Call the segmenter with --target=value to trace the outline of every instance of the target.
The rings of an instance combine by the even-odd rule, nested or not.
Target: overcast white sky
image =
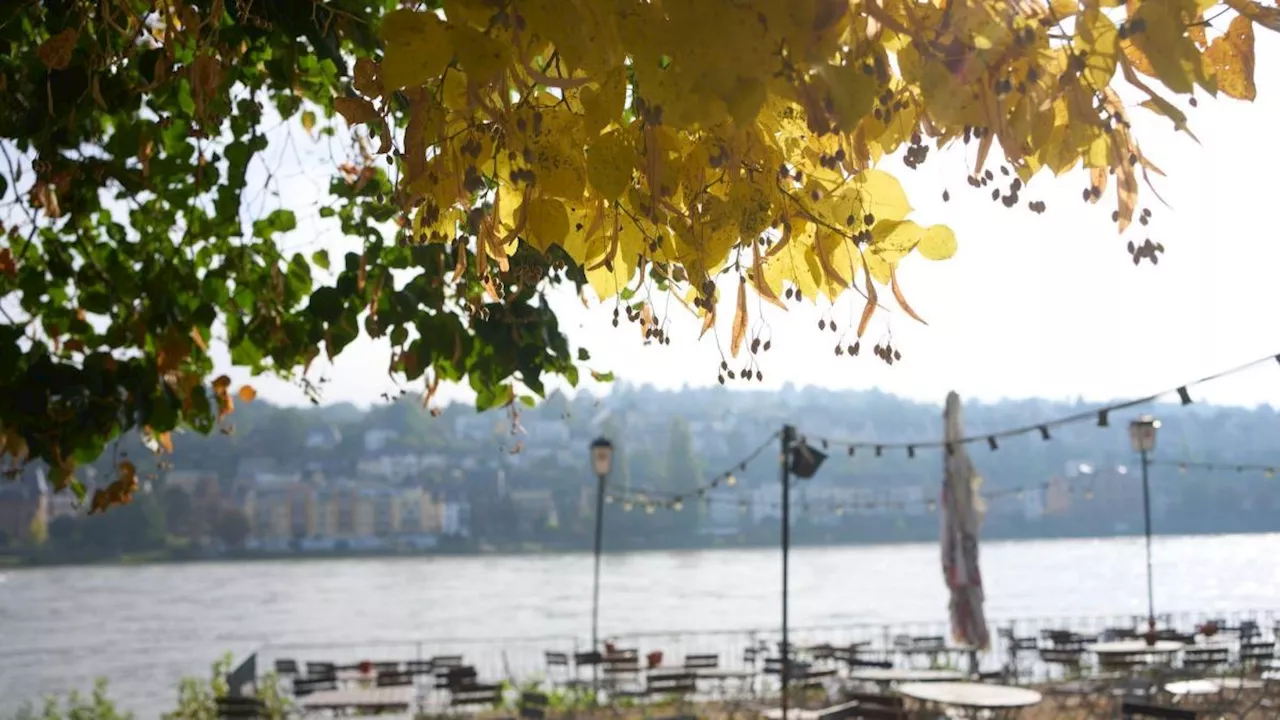
[[[1280,285],[1274,277],[1280,261],[1275,218],[1280,196],[1273,174],[1280,165],[1280,146],[1272,138],[1280,106],[1280,43],[1273,34],[1258,30],[1259,99],[1253,104],[1204,97],[1188,114],[1201,146],[1140,107],[1132,112],[1135,130],[1147,156],[1168,173],[1156,186],[1171,208],[1164,207],[1144,184],[1140,199],[1154,214],[1152,225],[1118,238],[1110,218],[1115,199],[1110,191],[1097,207],[1081,202],[1086,175],[1038,176],[1021,197],[1046,200],[1049,210],[1039,217],[1020,207],[1011,211],[963,182],[973,148],[933,152],[921,170],[909,171],[893,160],[883,166],[902,178],[918,222],[951,224],[959,238],[959,251],[952,260],[935,264],[912,256],[898,272],[909,301],[930,324],[923,327],[901,313],[877,318],[863,344],[866,350],[890,331],[903,359],[889,368],[865,351],[857,360],[832,354],[838,335],[816,329],[819,318],[834,317],[842,331],[855,325],[861,302],[765,312],[774,347],[761,357],[764,382],[730,386],[777,389],[787,382],[837,389],[879,389],[915,399],[940,403],[950,388],[976,400],[1035,397],[1099,400],[1142,395],[1280,351]],[[666,388],[715,384],[720,352],[711,334],[697,342],[697,320],[672,303],[672,345],[644,347],[635,325],[612,328],[610,309],[585,310],[573,295],[552,299],[573,342],[587,344],[593,355],[591,367],[631,381]],[[323,401],[369,405],[397,386],[387,377],[388,345],[362,337],[330,367],[313,366],[312,377],[329,376]],[[1280,366],[1266,366],[1198,390],[1197,399],[1232,404],[1280,403]],[[317,158],[324,154],[299,143],[312,177],[292,178],[283,192],[289,206],[305,206],[317,199],[329,172]],[[300,229],[284,242],[286,249],[330,248],[335,255],[352,247],[347,241],[308,222],[302,211]],[[260,377],[252,380],[262,396],[276,403],[301,404],[307,401],[295,384]],[[1140,244],[1148,236],[1167,247],[1159,266],[1134,266],[1123,248],[1129,238]],[[469,399],[467,388],[443,388],[441,399]],[[726,349],[731,310],[725,310],[718,331]],[[246,372],[231,368],[224,352],[220,359],[235,380],[249,380]]]

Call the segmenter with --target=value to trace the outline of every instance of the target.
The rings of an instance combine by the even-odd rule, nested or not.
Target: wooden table
[[[1137,639],[1097,643],[1085,646],[1084,650],[1100,655],[1122,656],[1141,655],[1170,655],[1181,651],[1184,647],[1184,643],[1177,641],[1161,640],[1149,645],[1145,640]]]
[[[884,684],[904,682],[933,682],[962,681],[967,677],[965,673],[953,670],[937,669],[889,668],[863,668],[854,670],[847,676],[852,680],[863,681]]]
[[[897,693],[910,698],[955,707],[966,711],[1003,710],[1027,707],[1040,703],[1043,698],[1040,692],[1024,688],[973,682],[910,682],[897,686]]]
[[[390,686],[388,687],[347,687],[334,690],[317,691],[300,699],[299,703],[305,710],[352,710],[368,712],[408,710],[414,702],[416,690],[411,686]]]

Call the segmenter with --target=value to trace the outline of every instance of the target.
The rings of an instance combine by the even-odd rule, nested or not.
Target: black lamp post
[[[613,459],[613,447],[611,441],[601,436],[590,444],[590,458],[592,469],[597,477],[597,491],[594,542],[594,573],[591,630],[591,652],[599,652],[598,631],[598,619],[602,542],[604,498],[607,478],[611,471]],[[598,672],[599,662],[593,664],[593,691],[598,693]]]
[[[1141,458],[1142,474],[1146,560],[1147,593],[1148,597],[1148,627],[1147,640],[1149,644],[1154,643],[1156,636],[1156,625],[1154,610],[1151,544],[1151,521],[1149,483],[1149,453],[1155,448],[1157,432],[1160,427],[1160,422],[1149,415],[1144,415],[1130,422],[1129,433],[1133,449],[1139,453]]]

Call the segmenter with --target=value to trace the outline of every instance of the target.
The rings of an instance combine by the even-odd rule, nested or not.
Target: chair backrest
[[[299,697],[313,693],[313,692],[337,689],[337,683],[335,677],[321,677],[311,678],[295,678],[292,685],[294,695]]]
[[[1051,663],[1069,665],[1078,665],[1081,661],[1082,651],[1078,650],[1062,649],[1040,649],[1040,655],[1042,660],[1047,663]]]
[[[651,675],[647,678],[646,689],[648,693],[656,695],[686,695],[696,692],[697,675],[692,673],[664,673],[655,675]]]
[[[299,674],[299,667],[297,661],[292,659],[277,659],[274,664],[277,675],[287,675],[291,676]]]
[[[1183,658],[1183,664],[1186,666],[1205,666],[1223,664],[1227,662],[1230,654],[1226,648],[1193,648],[1184,649]]]
[[[219,697],[215,701],[218,720],[244,719],[249,718],[254,719],[266,717],[266,706],[262,700],[251,697]]]
[[[378,673],[375,681],[377,687],[410,686],[414,684],[414,677],[412,673],[407,672],[393,671],[395,672]]]
[[[1124,701],[1121,708],[1122,716],[1125,720],[1140,718],[1155,720],[1197,720],[1199,716],[1197,712],[1183,708],[1164,707],[1129,701]]]
[[[846,663],[852,668],[856,667],[889,669],[893,667],[893,663],[888,660],[876,660],[853,657],[846,659]]]
[[[905,700],[900,696],[875,693],[851,692],[842,693],[844,701],[857,703],[862,706],[871,706],[897,709],[901,709],[905,707]]]
[[[443,669],[459,667],[463,666],[463,657],[460,655],[442,655],[431,658],[431,663],[437,668]]]
[[[401,663],[392,661],[372,662],[372,668],[374,672],[378,674],[400,672]]]
[[[597,651],[590,651],[588,652],[580,652],[574,654],[574,662],[576,666],[590,666],[602,664],[603,658],[601,653]]]
[[[521,694],[519,705],[519,717],[529,720],[542,720],[546,715],[547,708],[549,704],[549,696],[540,692],[536,692],[526,691]]]
[[[434,671],[434,664],[429,660],[410,660],[405,663],[405,671],[415,675],[430,674]]]
[[[497,705],[501,700],[501,687],[497,685],[470,684],[462,687],[451,689],[451,705]]]
[[[305,662],[306,675],[313,678],[320,677],[333,677],[336,672],[336,667],[334,663],[330,662]]]
[[[945,638],[942,636],[916,636],[910,638],[911,647],[916,648],[941,648],[945,647]]]
[[[628,657],[627,658],[611,659],[607,659],[603,662],[605,675],[635,674],[639,672],[641,668],[638,658]]]
[[[1242,643],[1240,651],[1240,656],[1242,660],[1259,660],[1272,658],[1275,653],[1275,642],[1255,642]]]
[[[472,666],[463,666],[446,669],[448,670],[438,677],[436,686],[453,690],[477,684],[477,670]]]
[[[691,654],[684,657],[684,667],[690,669],[710,669],[718,667],[718,654]]]
[[[561,652],[545,651],[545,661],[548,666],[561,667],[567,667],[569,663],[569,658],[567,653]]]
[[[853,708],[848,715],[843,716],[851,720],[907,720],[908,717],[905,710],[901,708],[883,707],[868,705],[860,705]]]

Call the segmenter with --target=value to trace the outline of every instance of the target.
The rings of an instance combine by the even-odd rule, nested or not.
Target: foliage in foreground
[[[426,385],[469,380],[483,409],[542,395],[545,374],[576,380],[588,353],[572,351],[544,297],[550,287],[569,281],[640,325],[647,341],[670,343],[659,295],[668,292],[712,327],[718,311],[733,314],[721,379],[760,379],[758,306],[861,294],[861,322],[843,332],[861,337],[886,293],[913,318],[897,273],[905,256],[947,259],[957,246],[949,228],[916,224],[898,179],[874,165],[897,153],[914,169],[934,148],[970,144],[974,173],[966,181],[1007,206],[1044,212],[1027,185],[1039,171],[1088,170],[1084,199],[1096,203],[1112,187],[1118,230],[1151,220],[1138,201],[1139,179],[1160,172],[1131,132],[1127,97],[1189,133],[1186,114],[1169,98],[1208,94],[1253,99],[1254,25],[1280,30],[1280,10],[1251,0],[935,0],[695,0],[448,0],[401,8],[391,0],[116,0],[102,3],[14,3],[0,20],[6,113],[0,116],[0,196],[6,240],[0,255],[0,441],[15,466],[34,458],[50,464],[55,487],[80,489],[73,472],[125,432],[139,430],[158,452],[171,451],[173,429],[210,433],[253,388],[234,389],[214,370],[208,346],[224,336],[234,364],[292,377],[323,354],[332,358],[361,334],[390,339],[390,373]],[[280,238],[297,226],[293,209],[255,201],[282,189],[266,159],[276,118],[309,137],[355,136],[334,168],[323,215],[363,248],[340,259],[283,251]],[[96,511],[131,499],[137,468],[122,458],[116,481],[92,500]],[[1161,245],[1129,242],[1134,261],[1157,258]]]
[[[133,720],[134,714],[119,710],[109,695],[107,681],[101,678],[96,681],[91,695],[86,697],[75,691],[70,692],[65,701],[53,696],[46,698],[39,710],[28,702],[13,716],[11,720]],[[163,720],[218,720],[216,699],[227,695],[226,675],[232,665],[231,655],[227,655],[213,664],[209,678],[187,677],[179,681],[177,707],[162,716]],[[265,702],[267,717],[273,720],[284,720],[291,708],[291,702],[281,690],[278,679],[273,672],[258,680],[258,697]]]

